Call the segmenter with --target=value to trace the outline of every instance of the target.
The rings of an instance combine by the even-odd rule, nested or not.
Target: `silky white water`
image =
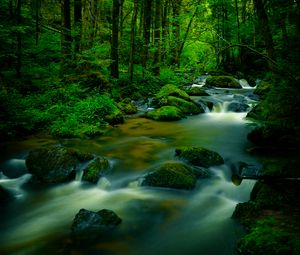
[[[249,128],[244,118],[246,113],[214,111],[175,122],[156,122],[142,118],[131,119],[111,132],[108,136],[90,140],[82,140],[74,139],[62,141],[63,145],[76,148],[109,158],[113,170],[95,185],[83,183],[79,172],[74,182],[50,187],[31,190],[24,185],[30,177],[29,173],[16,179],[9,179],[2,174],[0,184],[15,194],[16,198],[1,215],[1,243],[0,254],[64,254],[66,250],[58,247],[65,247],[77,254],[130,254],[135,255],[144,254],[148,255],[157,254],[235,254],[235,244],[244,232],[231,217],[237,203],[247,201],[254,181],[243,181],[240,186],[236,186],[231,182],[232,165],[241,161],[255,165],[257,160],[246,152],[251,145],[246,138]],[[174,154],[176,146],[200,146],[216,151],[226,160],[224,165],[209,168],[213,174],[211,178],[199,180],[195,189],[191,191],[174,190],[139,186],[139,178],[144,175],[151,166],[170,160],[176,160]],[[76,214],[81,208],[96,211],[106,208],[115,211],[123,221],[114,234],[92,247],[78,248],[68,246],[70,227]],[[12,159],[8,156],[23,155],[30,149],[55,143],[49,140],[8,144],[8,152],[2,164]]]

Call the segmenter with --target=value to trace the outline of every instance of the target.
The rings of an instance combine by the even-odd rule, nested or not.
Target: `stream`
[[[229,103],[236,100],[245,102],[250,106],[256,103],[252,99],[253,89],[246,87],[242,89],[211,89],[207,90],[212,96],[206,97],[214,103],[214,108],[205,113],[174,122],[158,122],[142,118],[128,118],[126,123],[112,129],[107,135],[87,140],[74,139],[58,140],[33,138],[18,142],[8,142],[1,147],[0,170],[0,185],[12,192],[16,199],[1,213],[0,234],[0,254],[24,255],[41,254],[45,255],[50,254],[152,255],[202,254],[209,255],[229,255],[236,254],[235,247],[237,240],[244,234],[244,230],[231,217],[237,203],[247,201],[255,181],[245,180],[238,186],[233,184],[231,178],[238,163],[258,164],[257,160],[246,151],[252,146],[247,140],[247,134],[251,128],[250,123],[245,118],[247,111],[233,112],[228,110]],[[100,179],[96,186],[81,182],[79,173],[75,181],[46,188],[31,189],[24,185],[31,177],[26,171],[25,160],[28,150],[57,143],[108,158],[112,169],[108,175]],[[194,190],[188,191],[139,186],[137,179],[145,174],[150,167],[171,160],[177,160],[173,157],[177,146],[200,146],[217,152],[225,159],[225,164],[209,168],[214,176],[206,179],[199,179]],[[116,231],[91,248],[79,249],[72,248],[68,254],[63,247],[68,247],[70,227],[76,214],[81,208],[96,211],[106,208],[114,211],[122,220]],[[196,102],[201,97],[192,97]]]

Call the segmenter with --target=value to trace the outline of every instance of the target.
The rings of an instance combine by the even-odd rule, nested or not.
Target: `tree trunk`
[[[180,25],[179,21],[180,7],[181,0],[176,0],[174,1],[173,2],[173,23],[172,21],[173,33],[174,43],[172,51],[173,52],[172,57],[172,64],[173,64],[179,67],[180,63],[179,56],[180,38]]]
[[[239,15],[238,0],[235,0],[235,7],[236,13],[237,29],[237,43],[239,44],[241,43],[240,38],[240,24]],[[238,53],[237,62],[238,67],[241,63],[241,60],[240,51]]]
[[[118,49],[118,44],[119,24],[120,4],[120,0],[113,0],[112,20],[112,34],[111,53],[111,61],[112,59],[111,68],[111,76],[115,78],[118,78],[119,76],[119,63],[118,56],[119,58]]]
[[[166,58],[168,50],[169,40],[169,22],[168,18],[169,10],[169,0],[165,0],[164,7],[163,6],[162,24],[162,43],[163,41],[162,48],[162,54],[161,59],[163,62]]]
[[[66,1],[61,1],[61,12],[62,26],[61,41],[62,61],[62,73],[64,72],[66,64],[66,60],[70,59],[71,57],[71,48],[72,44],[71,29],[71,21],[70,4],[70,0],[64,0]]]
[[[16,70],[16,74],[17,78],[21,78],[21,74],[22,56],[22,43],[21,32],[17,32],[17,55]],[[16,12],[17,20],[17,25],[20,26],[21,24],[21,0],[18,0],[17,3],[17,8]]]
[[[155,45],[155,49],[153,65],[154,65],[153,70],[154,74],[157,76],[161,75],[160,74],[160,62],[161,48],[160,50],[161,45],[160,40],[161,40],[160,36],[161,38],[161,8],[162,8],[161,4],[161,0],[156,0],[155,3],[155,30],[154,34],[155,38],[154,39]]]
[[[75,29],[75,33],[74,42],[75,40],[74,50],[75,54],[78,53],[79,53],[80,49],[81,38],[82,30],[82,4],[81,0],[74,0],[74,17]]]
[[[148,55],[150,39],[151,20],[151,8],[152,0],[145,0],[144,3],[144,22],[143,30],[144,44],[143,57],[142,62],[143,72],[143,76],[144,76],[147,65]]]
[[[264,39],[265,45],[267,52],[268,57],[271,59],[275,60],[274,55],[274,45],[272,35],[270,30],[268,17],[262,0],[253,0],[259,21],[260,27],[261,27],[262,35]],[[273,65],[269,60],[269,68],[272,72],[273,68]]]
[[[39,11],[41,6],[39,5],[41,5],[40,0],[35,0],[35,24],[36,22],[35,27],[35,37],[36,45],[38,45],[39,37],[40,30],[39,23]]]
[[[130,81],[134,80],[133,79],[134,61],[135,43],[135,39],[136,25],[138,9],[138,0],[134,0],[134,6],[132,18],[131,27],[131,32],[130,37],[131,43],[131,47],[129,59],[129,66],[128,73],[129,71]]]

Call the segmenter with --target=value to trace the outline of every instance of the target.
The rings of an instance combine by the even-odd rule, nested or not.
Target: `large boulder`
[[[206,85],[204,85],[210,87],[225,88],[233,88],[237,89],[242,88],[242,87],[238,81],[236,80],[231,76],[209,76],[206,81]]]
[[[228,111],[235,112],[245,112],[251,107],[248,104],[236,102],[231,102],[228,106]]]
[[[206,167],[210,167],[210,166],[223,164],[224,162],[223,158],[216,152],[200,147],[178,147],[180,148],[176,148],[175,153],[176,156],[183,159],[192,164],[197,166]]]
[[[106,158],[98,156],[97,158],[90,162],[84,170],[82,180],[94,183],[98,183],[97,182],[101,176],[103,176],[110,168],[109,162]]]
[[[148,118],[155,120],[170,121],[179,120],[185,117],[181,110],[174,106],[164,106],[162,107],[149,112],[147,112],[145,116]]]
[[[200,106],[192,101],[188,101],[184,99],[177,97],[171,96],[167,96],[169,97],[164,98],[159,101],[159,106],[174,106],[181,110],[182,112],[183,113],[187,115],[193,115],[201,113],[205,112],[204,111]]]
[[[197,87],[192,87],[186,91],[188,95],[193,96],[209,96],[209,95],[203,88]]]
[[[73,221],[71,228],[71,236],[76,240],[81,240],[96,241],[100,237],[108,232],[112,230],[122,222],[121,218],[111,210],[103,209],[97,212],[90,211],[85,209],[81,209],[76,215]]]
[[[191,100],[188,94],[184,91],[180,89],[174,85],[170,84],[166,84],[168,85],[163,86],[160,91],[156,94],[156,98],[159,99],[170,96],[181,98],[187,101],[191,101]]]
[[[138,109],[136,105],[132,101],[130,98],[126,98],[119,103],[118,104],[119,109],[125,114],[133,114],[137,113]]]
[[[167,162],[155,168],[148,174],[147,174],[142,182],[142,186],[147,186],[162,187],[178,189],[185,189],[189,190],[194,188],[196,184],[197,179],[201,176],[207,177],[207,175],[204,171],[202,172],[196,170],[191,167],[184,164],[180,162]]]
[[[48,148],[40,148],[29,152],[29,154],[26,160],[26,165],[29,173],[33,174],[38,180],[44,183],[60,183],[69,181],[75,178],[75,174],[76,166],[79,161],[75,154],[74,156],[74,151],[68,149],[61,146],[53,146]]]

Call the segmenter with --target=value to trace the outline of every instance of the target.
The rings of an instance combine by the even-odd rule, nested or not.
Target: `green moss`
[[[206,81],[206,85],[209,86],[221,88],[242,88],[238,81],[237,81],[231,76],[209,76]]]
[[[91,162],[88,165],[84,170],[84,173],[82,179],[89,182],[96,183],[101,175],[104,175],[105,172],[109,170],[109,163],[107,159],[102,157],[98,157]]]
[[[164,106],[162,107],[154,110],[147,113],[146,116],[147,117],[154,120],[170,121],[179,120],[183,118],[184,116],[181,110],[174,106]]]
[[[199,87],[193,87],[187,90],[188,95],[193,96],[209,96],[209,94],[203,89]]]
[[[121,113],[128,114],[133,114],[137,113],[137,106],[128,98],[127,98],[123,100],[119,103],[118,104],[119,109],[123,112]]]
[[[178,162],[172,162],[170,163],[166,163],[160,166],[152,172],[146,176],[142,184],[144,186],[148,186],[165,187],[179,189],[193,189],[196,183],[197,177],[195,173],[192,168],[188,166]]]
[[[160,106],[165,106],[169,105],[170,106],[174,106],[181,110],[183,114],[197,114],[205,112],[203,110],[203,109],[193,102],[184,100],[184,99],[172,96],[170,96],[166,98],[162,98],[159,103]]]
[[[241,254],[252,255],[261,255],[270,254],[274,255],[291,254],[299,254],[299,244],[300,240],[299,235],[281,227],[284,226],[273,217],[267,217],[262,220],[258,220],[255,225],[252,229],[251,232],[241,239],[238,244],[238,248]]]
[[[223,158],[216,152],[208,150],[204,148],[198,147],[180,147],[175,149],[175,155],[187,161],[192,164],[196,165],[197,166],[209,167],[210,166],[223,164],[224,162]]]
[[[265,81],[261,81],[258,85],[256,89],[255,89],[253,93],[258,95],[262,97],[264,97],[272,90],[270,89],[274,86],[270,83]]]
[[[174,85],[170,84],[166,84],[168,85],[163,86],[160,91],[156,94],[156,98],[159,99],[170,96],[181,98],[187,101],[189,101],[191,100],[188,94],[184,91],[178,88]]]

